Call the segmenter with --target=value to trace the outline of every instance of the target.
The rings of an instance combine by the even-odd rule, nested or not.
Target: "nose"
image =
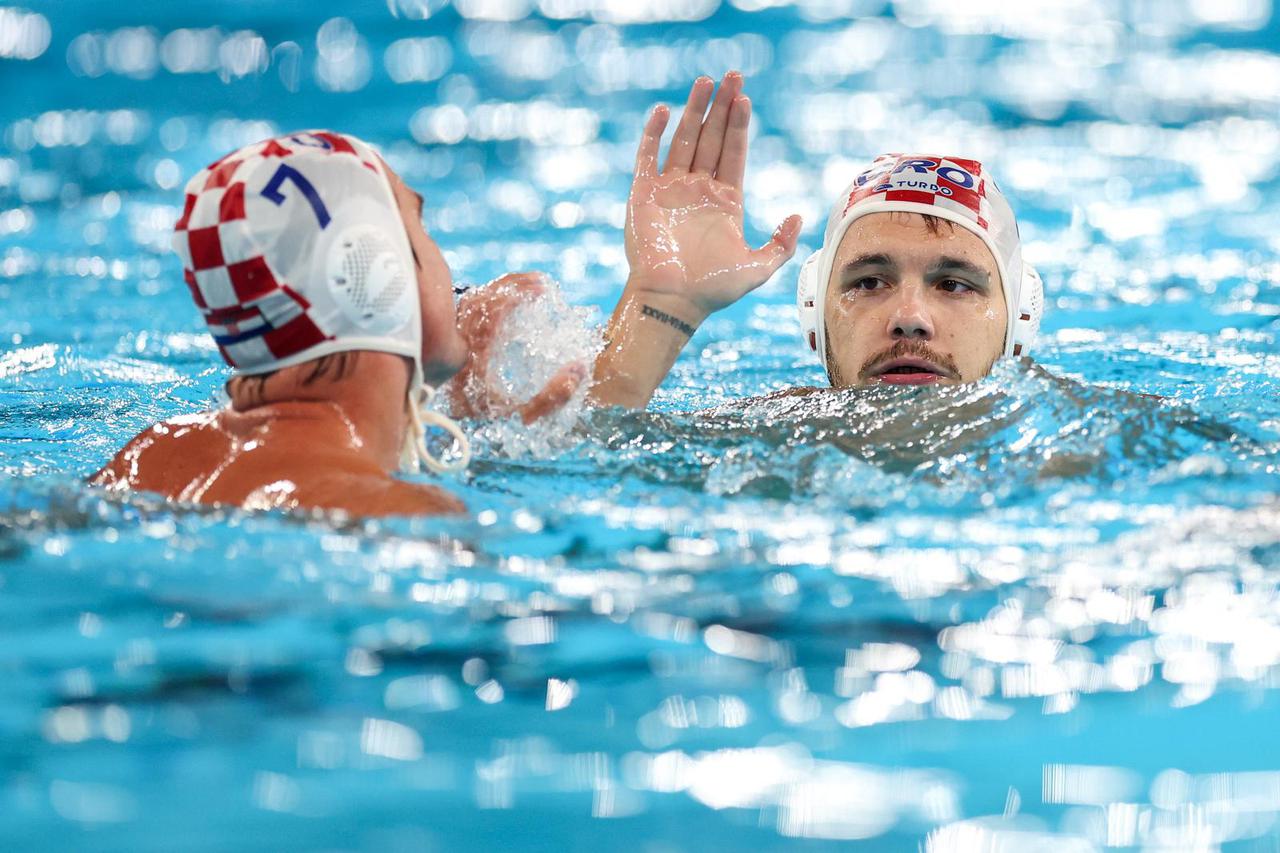
[[[898,297],[888,317],[888,336],[895,340],[931,340],[934,336],[934,328],[928,307],[923,298],[921,288],[909,285],[899,290]]]

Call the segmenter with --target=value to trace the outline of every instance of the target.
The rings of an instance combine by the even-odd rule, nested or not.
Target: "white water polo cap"
[[[1043,287],[1038,273],[1023,260],[1017,223],[1013,211],[992,177],[977,160],[919,155],[881,154],[840,196],[829,215],[822,247],[807,259],[801,269],[797,292],[797,304],[803,338],[810,349],[817,352],[828,370],[824,304],[837,251],[848,229],[858,219],[871,213],[901,212],[931,215],[955,224],[978,236],[990,251],[996,263],[1007,308],[1007,323],[1003,356],[1027,355],[1036,335],[1043,311]]]
[[[185,280],[225,361],[243,375],[267,373],[334,353],[361,350],[384,352],[409,358],[413,364],[409,396],[414,454],[404,453],[406,465],[419,458],[433,470],[450,470],[421,449],[424,416],[450,431],[462,444],[464,466],[467,442],[455,425],[439,423],[434,413],[420,413],[419,400],[430,391],[423,382],[421,317],[413,253],[385,166],[370,146],[355,137],[327,131],[310,131],[277,137],[239,149],[207,167],[187,183],[183,215],[175,226],[173,246],[183,263]]]

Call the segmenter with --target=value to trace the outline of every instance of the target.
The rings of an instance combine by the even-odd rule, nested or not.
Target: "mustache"
[[[954,378],[958,378],[960,374],[957,364],[951,356],[936,351],[922,341],[914,340],[899,340],[893,345],[867,359],[860,369],[858,375],[861,380],[865,380],[881,366],[896,359],[910,357],[926,359]]]

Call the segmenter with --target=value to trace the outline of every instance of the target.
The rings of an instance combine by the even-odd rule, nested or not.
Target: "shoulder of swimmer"
[[[440,514],[466,511],[464,505],[439,487],[415,484],[396,479],[347,442],[333,436],[330,424],[295,418],[273,418],[269,412],[239,413],[225,410],[172,419],[142,431],[123,448],[109,464],[89,479],[96,486],[157,492],[171,498],[210,504],[240,505],[255,508],[305,508],[342,510],[356,516]]]
[[[757,406],[788,398],[802,398],[817,394],[831,393],[834,389],[827,387],[804,386],[786,388],[761,395],[730,400],[710,408],[699,410],[694,414],[708,415],[742,414]]]
[[[344,475],[341,471],[329,474],[300,484],[296,495],[298,507],[327,510],[341,510],[352,516],[400,516],[458,514],[466,512],[466,507],[461,501],[445,490],[436,486],[412,483],[386,476]]]
[[[355,475],[386,475],[371,461],[358,452],[347,436],[331,424],[313,420],[279,418],[268,410],[245,413],[221,410],[170,419],[141,431],[90,481],[97,485],[136,488],[167,493],[183,489],[190,481],[220,472],[220,479],[231,481],[247,477],[257,481],[268,475],[295,474],[304,478],[313,472],[339,469]]]

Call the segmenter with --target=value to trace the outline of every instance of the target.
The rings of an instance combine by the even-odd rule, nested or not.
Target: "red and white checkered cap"
[[[183,214],[175,227],[173,247],[182,260],[186,282],[227,364],[246,374],[264,373],[340,351],[369,350],[396,353],[414,360],[414,388],[421,384],[421,326],[416,279],[408,238],[383,162],[367,144],[351,136],[327,131],[309,131],[282,136],[242,148],[208,166],[187,183]]]
[[[797,299],[803,333],[809,345],[826,362],[824,304],[828,281],[837,251],[849,227],[862,216],[885,212],[918,213],[943,218],[971,232],[983,241],[995,260],[1006,302],[1008,317],[1004,355],[1024,356],[1037,332],[1043,308],[1042,284],[1036,271],[1023,262],[1019,232],[1014,212],[983,164],[976,160],[941,156],[890,153],[881,155],[840,194],[828,218],[823,245],[802,267]]]

